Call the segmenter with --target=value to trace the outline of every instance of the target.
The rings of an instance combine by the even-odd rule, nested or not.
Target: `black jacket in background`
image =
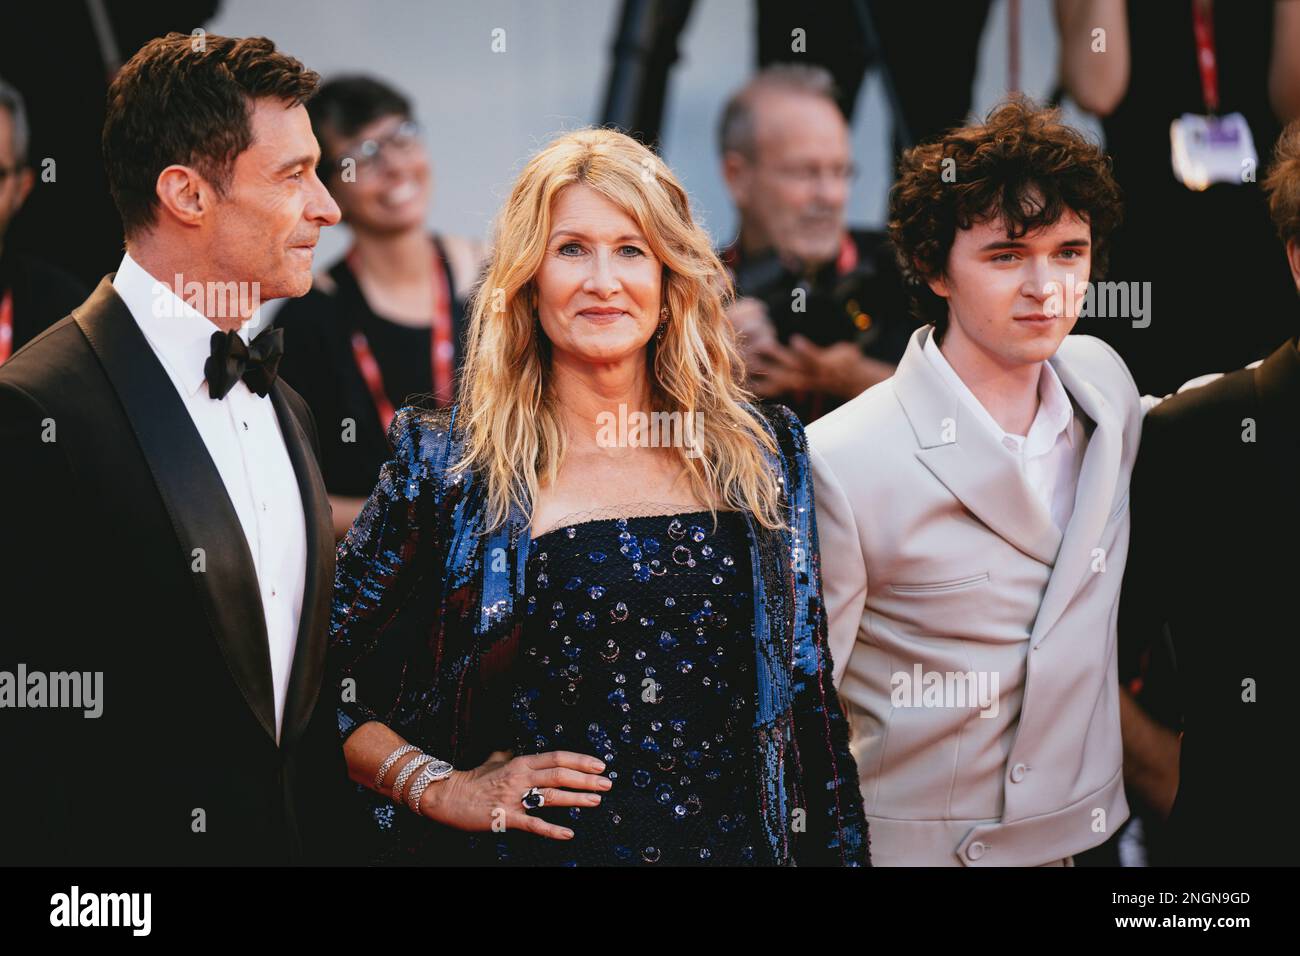
[[[1173,654],[1182,732],[1180,785],[1167,832],[1170,862],[1187,865],[1295,865],[1300,858],[1300,820],[1293,809],[1300,779],[1295,742],[1297,676],[1300,672],[1300,353],[1293,338],[1255,369],[1244,369],[1170,398],[1147,415],[1131,488],[1132,535],[1118,623],[1122,679],[1137,675],[1142,652],[1168,636]],[[1242,699],[1252,685],[1255,701]]]
[[[9,291],[13,296],[13,331],[12,352],[16,352],[30,340],[68,314],[87,298],[87,290],[79,281],[63,270],[40,259],[19,253],[6,243],[0,257],[0,296]]]

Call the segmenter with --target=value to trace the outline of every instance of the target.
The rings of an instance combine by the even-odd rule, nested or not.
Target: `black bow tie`
[[[224,399],[242,377],[250,389],[263,398],[268,394],[275,380],[283,349],[283,329],[271,327],[264,330],[246,345],[236,331],[214,332],[210,340],[211,354],[205,363],[204,370],[211,399]]]

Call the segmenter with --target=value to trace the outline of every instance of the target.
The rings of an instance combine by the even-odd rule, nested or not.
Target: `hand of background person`
[[[783,383],[765,381],[764,376],[769,374],[772,362],[766,353],[773,348],[781,352],[786,351],[779,345],[774,327],[770,320],[766,306],[759,299],[743,297],[736,300],[727,310],[727,315],[737,334],[737,345],[743,359],[748,388],[760,397],[766,398],[781,394]]]
[[[864,355],[855,343],[847,341],[839,342],[826,346],[819,346],[797,333],[790,338],[790,350],[804,362],[805,375],[813,382],[816,390],[846,399],[850,399],[893,374],[895,367],[889,363]]]

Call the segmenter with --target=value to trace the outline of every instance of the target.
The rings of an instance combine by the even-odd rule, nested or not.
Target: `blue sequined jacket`
[[[344,738],[367,720],[378,720],[423,749],[464,769],[481,764],[495,747],[488,729],[501,705],[491,689],[508,673],[522,628],[529,527],[526,515],[515,511],[501,528],[486,534],[485,482],[470,475],[451,478],[446,471],[462,449],[453,409],[430,411],[407,407],[398,413],[388,431],[396,456],[382,467],[378,484],[338,550],[328,666],[340,696],[339,725]],[[756,415],[776,440],[780,453],[768,459],[782,485],[786,530],[773,533],[750,517],[757,692],[753,744],[762,838],[760,862],[779,865],[869,865],[868,837],[855,765],[847,745],[847,727],[833,685],[822,596],[811,476],[803,427],[783,406],[755,406]],[[369,812],[379,831],[382,856],[420,843],[437,827],[365,789]]]

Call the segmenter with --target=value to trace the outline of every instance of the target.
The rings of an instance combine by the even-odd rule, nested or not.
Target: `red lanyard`
[[[847,232],[842,236],[837,263],[837,271],[840,276],[846,275],[854,269],[858,262],[858,250],[856,244]]]
[[[1191,0],[1194,32],[1197,50],[1197,61],[1205,105],[1209,113],[1217,115],[1219,108],[1219,90],[1216,52],[1213,28],[1212,0],[1208,0],[1203,4],[1198,0]]]
[[[431,326],[431,377],[435,401],[438,406],[450,405],[454,400],[454,348],[451,315],[451,293],[441,257],[435,250],[434,265],[434,311]],[[352,333],[351,344],[355,362],[368,388],[385,432],[395,414],[395,410],[387,394],[379,365],[363,332],[358,329]],[[357,254],[355,248],[345,258],[355,277],[357,273]]]
[[[13,339],[13,291],[9,288],[0,299],[0,364],[4,363],[12,353]]]

